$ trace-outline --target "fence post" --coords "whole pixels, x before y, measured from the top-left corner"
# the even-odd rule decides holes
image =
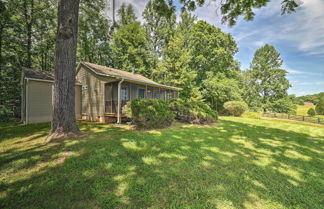
[[[303,116],[302,116],[302,117],[303,122],[305,117]]]
[[[318,118],[318,124],[320,124],[320,118]]]
[[[288,119],[290,119],[290,114],[288,114]]]

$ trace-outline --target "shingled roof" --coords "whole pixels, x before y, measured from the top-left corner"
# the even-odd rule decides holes
[[[54,75],[52,73],[44,71],[38,71],[27,68],[24,68],[23,70],[25,79],[26,78],[37,79],[41,80],[54,81]]]
[[[50,72],[44,71],[40,71],[27,68],[23,68],[23,70],[24,78],[27,79],[43,81],[50,82],[54,82],[54,74]],[[75,85],[81,85],[80,83],[76,81]]]
[[[150,85],[155,86],[172,89],[175,90],[181,90],[181,89],[176,87],[160,84],[152,80],[141,75],[125,71],[112,68],[87,62],[81,62],[79,66],[83,66],[82,65],[91,70],[95,73],[99,75],[104,76],[113,77],[119,79],[124,79],[130,81],[137,82]]]

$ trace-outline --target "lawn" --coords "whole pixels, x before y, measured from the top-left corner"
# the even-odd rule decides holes
[[[0,126],[0,208],[147,208],[303,208],[324,208],[324,186],[323,165],[324,128],[308,125],[294,124],[286,122],[242,118],[222,117],[220,123],[210,126],[194,126],[177,124],[168,129],[149,131],[132,131],[126,126],[117,126],[102,124],[79,124],[85,134],[82,138],[42,144],[49,129],[49,124],[44,124],[21,126],[7,124]]]
[[[308,115],[307,112],[310,108],[314,108],[314,110],[316,106],[315,105],[311,106],[297,105],[297,115],[304,115],[304,116]],[[317,115],[314,117],[319,117],[324,118],[324,115]]]

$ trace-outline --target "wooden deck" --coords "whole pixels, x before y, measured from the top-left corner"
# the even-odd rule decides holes
[[[105,116],[105,123],[117,123],[117,114],[115,113],[105,113],[104,118]],[[121,115],[121,122],[128,122],[130,121],[130,117],[129,119],[126,115],[122,114]]]

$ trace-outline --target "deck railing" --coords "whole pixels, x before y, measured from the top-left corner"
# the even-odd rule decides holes
[[[105,113],[117,114],[117,108],[118,104],[117,100],[111,100],[109,101],[105,101]],[[127,105],[125,104],[129,101],[125,100],[122,100],[121,103],[121,108],[120,112],[122,112],[122,109],[124,105]]]
[[[283,113],[278,113],[266,112],[261,115],[264,117],[275,118],[284,119],[300,121],[309,122],[311,123],[324,124],[324,118],[308,116],[300,115],[289,114]]]

